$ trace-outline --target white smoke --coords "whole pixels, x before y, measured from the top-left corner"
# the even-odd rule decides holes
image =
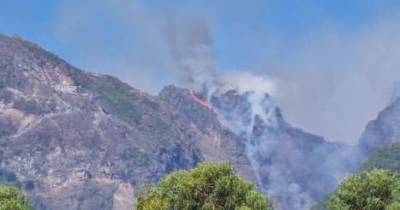
[[[282,142],[264,141],[252,137],[256,119],[260,118],[272,128],[280,123],[275,113],[277,107],[271,98],[266,97],[267,94],[278,100],[290,122],[319,134],[323,134],[333,139],[348,142],[361,132],[365,124],[387,99],[387,90],[393,80],[398,80],[399,64],[397,60],[399,52],[397,31],[386,30],[391,28],[396,29],[398,24],[368,33],[359,40],[323,40],[315,43],[316,46],[298,50],[298,57],[281,61],[290,63],[281,68],[265,68],[280,71],[272,78],[267,76],[240,72],[223,74],[219,72],[216,65],[213,39],[208,19],[178,14],[172,11],[158,14],[146,12],[137,1],[119,0],[88,0],[83,4],[78,0],[64,1],[64,7],[60,15],[57,33],[68,47],[76,47],[78,54],[85,61],[84,68],[113,74],[131,83],[136,87],[156,92],[159,87],[153,87],[170,74],[181,85],[201,91],[207,91],[209,95],[222,93],[233,88],[241,94],[247,94],[248,112],[220,113],[223,122],[233,131],[245,136],[247,141],[247,155],[257,176],[259,185],[267,192],[275,196],[285,195],[295,207],[299,209],[312,203],[308,194],[301,191],[298,183],[289,182],[290,178],[285,172],[289,170],[288,166],[271,163],[268,169],[261,169],[260,156],[272,154],[282,148]],[[107,34],[104,24],[98,24],[99,16],[106,22],[110,18],[121,24],[116,33]],[[270,185],[264,187],[260,170],[270,170]],[[295,148],[289,148],[284,155],[289,156],[289,162],[299,157]],[[123,45],[114,46],[107,43],[115,39],[127,40]],[[333,174],[337,169],[331,169]]]
[[[249,48],[251,57],[257,58],[249,68],[256,66],[257,70],[265,70],[262,74],[271,75],[279,79],[275,84],[278,95],[268,91],[280,106],[288,122],[311,132],[325,137],[329,140],[355,144],[366,123],[373,118],[385,106],[390,97],[394,82],[400,79],[400,64],[397,59],[400,54],[400,42],[399,17],[388,16],[350,33],[329,25],[313,29],[308,37],[291,36],[289,44],[274,35],[266,36],[260,31],[251,34],[247,31],[224,37],[227,42],[232,44],[230,49],[239,50],[245,45]],[[54,22],[54,33],[61,48],[70,50],[77,58],[66,57],[81,67],[88,70],[115,75],[136,87],[155,93],[166,84],[173,83],[198,89],[207,81],[214,83],[215,74],[220,72],[215,67],[215,56],[213,38],[214,26],[219,27],[212,12],[206,12],[213,3],[197,3],[198,8],[197,13],[180,14],[173,7],[150,10],[140,0],[62,0]],[[242,18],[247,24],[261,6],[256,2],[240,2],[218,3],[224,10],[224,15],[234,18]],[[252,89],[262,87],[255,82],[248,82]],[[235,39],[243,36],[244,41],[240,42]],[[240,62],[232,59],[232,65]],[[166,7],[170,3],[161,3]],[[223,69],[224,73],[231,69]],[[240,43],[236,49],[235,43]],[[237,13],[233,8],[239,9]]]
[[[294,52],[290,55],[285,55],[279,65],[267,67],[274,76],[279,78],[279,94],[275,99],[282,109],[287,120],[292,124],[308,131],[325,137],[329,140],[352,144],[356,144],[368,121],[374,119],[379,111],[385,107],[390,99],[395,82],[400,80],[400,63],[398,58],[400,54],[400,23],[398,17],[388,16],[351,34],[345,33],[338,29],[322,28],[315,32],[313,37],[300,40],[304,45],[293,47],[289,51]]]
[[[257,75],[249,72],[232,72],[222,76],[222,80],[224,81],[224,88],[228,90],[233,89],[237,90],[241,93],[247,92],[248,91],[260,93],[267,94],[274,96],[277,90],[276,89],[276,85],[274,80],[273,79],[266,76],[261,75]]]
[[[172,57],[174,68],[180,84],[186,87],[199,90],[214,83],[217,78],[216,75],[216,70],[214,60],[212,37],[207,22],[200,18],[186,16],[182,17],[171,15],[165,25],[164,30],[163,31],[166,37],[166,43]]]

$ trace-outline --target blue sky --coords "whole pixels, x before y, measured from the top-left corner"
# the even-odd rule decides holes
[[[175,0],[165,1],[159,0],[0,0],[0,33],[8,35],[16,35],[36,43],[78,67],[88,71],[114,75],[136,87],[155,94],[166,84],[175,83],[182,84],[182,74],[178,63],[188,58],[196,45],[204,45],[208,48],[195,57],[201,63],[216,70],[218,74],[230,74],[234,72],[246,72],[271,78],[277,87],[277,93],[273,95],[288,121],[296,126],[336,141],[355,142],[365,126],[366,122],[374,118],[377,112],[387,105],[393,87],[393,83],[400,80],[400,37],[400,23],[399,19],[400,1],[396,0],[245,0],[238,1],[226,0],[205,0],[197,1]]]
[[[257,71],[260,55],[260,51],[268,51],[269,46],[264,46],[275,41],[276,55],[271,55],[270,59],[289,56],[293,53],[290,49],[304,41],[305,37],[312,39],[315,34],[326,27],[333,27],[341,33],[351,35],[367,28],[376,21],[392,14],[400,9],[400,1],[358,0],[290,0],[270,0],[230,1],[226,0],[218,1],[189,1],[177,0],[171,1],[150,0],[146,1],[139,1],[143,10],[152,14],[166,10],[179,14],[197,16],[211,22],[212,34],[217,64],[221,70],[238,69],[250,69]],[[60,18],[59,14],[67,1],[47,0],[36,1],[16,0],[1,0],[0,15],[0,32],[9,35],[16,34],[26,39],[33,41],[63,57],[74,64],[83,68],[88,67],[78,54],[79,49],[65,47],[55,31]],[[108,25],[118,25],[125,28],[127,23],[120,23],[118,19],[108,18]],[[83,1],[75,1],[70,5],[78,10]],[[119,40],[117,44],[124,45],[124,40]],[[92,3],[96,5],[95,1],[86,1]],[[106,50],[113,46],[105,46]],[[104,32],[112,34],[109,30]]]

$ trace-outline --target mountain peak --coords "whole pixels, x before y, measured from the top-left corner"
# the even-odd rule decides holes
[[[22,186],[37,208],[73,210],[77,208],[107,210],[118,208],[122,210],[133,208],[122,204],[118,192],[129,190],[125,195],[130,196],[144,185],[157,182],[160,178],[175,170],[192,168],[202,161],[231,163],[242,176],[258,185],[263,192],[271,194],[276,203],[285,209],[304,210],[336,184],[343,171],[327,168],[339,160],[330,158],[340,147],[321,138],[291,127],[284,120],[278,108],[267,93],[258,91],[240,91],[236,89],[216,90],[207,87],[200,91],[171,86],[167,86],[156,96],[145,93],[111,76],[90,74],[73,67],[57,57],[35,45],[18,38],[0,36],[0,145],[0,174],[11,174],[16,177],[15,185]],[[327,183],[325,188],[315,188],[315,182]],[[93,195],[94,191],[102,193]],[[124,197],[126,201],[132,198]]]
[[[89,74],[73,67],[52,54],[33,44],[14,37],[0,36],[0,145],[0,175],[5,171],[15,177],[15,186],[30,186],[25,191],[37,209],[62,209],[70,210],[79,208],[88,209],[113,209],[113,205],[121,206],[120,199],[116,193],[124,189],[129,189],[129,195],[146,183],[152,183],[174,170],[194,167],[203,157],[197,146],[197,141],[204,136],[198,129],[186,125],[173,111],[171,107],[159,98],[141,92],[113,77]],[[131,205],[119,209],[132,209]],[[93,191],[103,192],[93,195]],[[128,201],[133,198],[123,198]]]
[[[3,57],[2,60],[7,59],[12,59],[16,62],[19,62],[20,65],[25,64],[30,64],[43,65],[47,63],[59,64],[62,63],[66,66],[66,62],[61,59],[53,54],[43,49],[37,45],[27,41],[17,36],[12,36],[0,35],[0,55]]]

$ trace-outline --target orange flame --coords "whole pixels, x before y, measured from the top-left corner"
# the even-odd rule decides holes
[[[189,95],[198,103],[202,106],[206,108],[210,109],[210,105],[205,101],[201,99],[197,96],[195,95],[193,90],[191,89],[189,89]]]

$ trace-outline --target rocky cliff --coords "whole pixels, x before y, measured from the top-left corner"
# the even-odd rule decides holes
[[[332,190],[344,175],[355,166],[347,159],[346,152],[350,148],[344,145],[327,142],[322,138],[292,127],[285,121],[279,109],[266,93],[244,92],[237,90],[227,90],[208,93],[171,86],[164,88],[158,96],[153,96],[136,89],[113,77],[88,73],[74,67],[59,58],[35,45],[14,37],[0,36],[0,183],[19,186],[27,193],[37,209],[92,209],[117,210],[131,209],[134,204],[134,195],[144,185],[157,182],[160,178],[174,170],[192,168],[202,161],[215,162],[230,162],[242,176],[258,185],[262,191],[271,195],[279,209],[306,209]]]
[[[202,153],[207,160],[228,161],[234,164],[240,173],[257,184],[262,191],[274,198],[276,209],[308,209],[330,191],[334,190],[338,182],[348,173],[356,168],[360,164],[349,155],[355,153],[354,148],[340,144],[326,142],[322,137],[309,134],[301,130],[291,127],[284,119],[279,109],[268,94],[251,91],[229,90],[218,90],[210,93],[196,92],[171,86],[164,89],[160,94],[161,98],[175,108],[182,117],[193,123],[211,138],[203,142]]]
[[[144,184],[156,182],[163,176],[176,169],[191,168],[204,159],[196,143],[205,137],[200,130],[180,120],[171,107],[159,98],[143,93],[112,77],[89,74],[75,68],[58,58],[34,45],[17,38],[1,36],[0,41],[0,162],[1,169],[28,193],[38,209],[131,209],[135,191]]]
[[[367,155],[368,155],[386,145],[400,142],[400,97],[392,101],[388,106],[379,113],[376,119],[368,123],[366,128],[359,141],[359,145],[362,151]]]

